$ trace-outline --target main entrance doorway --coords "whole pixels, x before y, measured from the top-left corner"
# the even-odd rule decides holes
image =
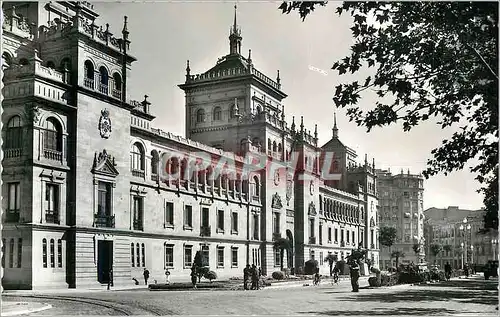
[[[106,283],[111,282],[112,276],[109,272],[112,270],[113,258],[113,241],[99,240],[98,243],[98,257],[97,262],[98,272],[98,281],[101,283]]]

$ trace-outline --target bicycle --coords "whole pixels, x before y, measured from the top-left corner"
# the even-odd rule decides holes
[[[337,273],[334,273],[331,282],[332,285],[337,285],[339,282],[339,277]]]
[[[316,273],[314,277],[313,284],[314,286],[318,286],[320,283],[320,275]]]

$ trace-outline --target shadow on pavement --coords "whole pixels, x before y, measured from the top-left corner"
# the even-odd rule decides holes
[[[403,315],[426,316],[438,315],[451,314],[456,313],[456,311],[443,308],[389,308],[387,309],[372,309],[361,311],[335,311],[313,312],[300,312],[300,314],[313,314],[317,315],[338,316],[362,316],[366,315],[375,316],[384,316]]]
[[[452,287],[465,289],[470,290],[497,290],[498,283],[498,279],[492,280],[487,280],[469,279],[471,280],[463,279],[458,280],[453,280],[441,282],[440,283],[423,285],[423,286],[428,287]]]

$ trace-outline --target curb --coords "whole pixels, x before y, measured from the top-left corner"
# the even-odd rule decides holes
[[[2,310],[1,315],[4,316],[13,316],[26,314],[43,311],[49,309],[51,309],[53,306],[49,304],[44,304],[44,306],[36,308],[27,309],[21,310],[16,310],[8,312],[3,312]]]

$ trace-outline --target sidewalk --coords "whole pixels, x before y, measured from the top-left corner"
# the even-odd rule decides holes
[[[53,307],[49,304],[42,303],[36,302],[11,302],[3,300],[2,299],[1,316],[12,316],[25,314],[47,310]]]

